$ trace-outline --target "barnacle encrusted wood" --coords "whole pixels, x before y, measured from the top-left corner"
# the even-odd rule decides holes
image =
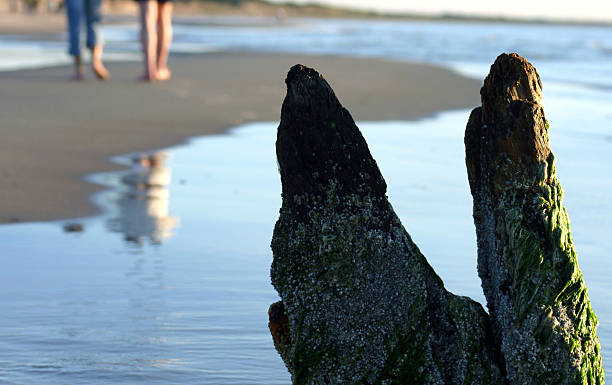
[[[555,175],[554,157],[549,146],[548,125],[540,102],[542,87],[539,76],[532,65],[516,54],[501,54],[493,64],[481,90],[482,106],[472,110],[465,134],[466,160],[470,185],[474,201],[473,211],[478,243],[478,269],[491,317],[496,344],[500,345],[510,383],[519,385],[556,384],[603,384],[604,378],[599,341],[596,334],[597,319],[591,307],[571,236],[568,215],[562,204],[563,191]]]
[[[270,327],[276,346],[291,374],[294,384],[385,384],[389,383],[432,384],[502,384],[490,344],[488,317],[481,305],[465,297],[456,296],[448,292],[404,229],[386,197],[386,184],[361,134],[347,110],[342,107],[328,84],[315,70],[298,65],[290,70],[286,79],[287,94],[283,103],[276,147],[282,185],[282,205],[272,240],[273,260],[270,279],[283,301],[270,308]]]

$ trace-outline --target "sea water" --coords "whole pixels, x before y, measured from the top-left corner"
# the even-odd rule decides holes
[[[132,180],[142,174],[142,167],[132,165],[126,172],[97,175],[92,179],[115,187],[97,195],[95,200],[107,210],[105,215],[75,221],[83,226],[83,232],[65,232],[66,222],[0,226],[0,238],[4,239],[0,280],[0,379],[12,384],[117,384],[288,384],[289,376],[274,348],[267,327],[267,307],[278,298],[268,279],[272,257],[269,245],[280,205],[280,184],[274,152],[276,123],[256,123],[236,128],[229,135],[197,138],[187,145],[167,150],[163,173],[171,177],[161,191],[137,193]],[[404,225],[450,291],[484,302],[476,269],[476,244],[471,213],[471,200],[464,163],[463,129],[469,111],[456,111],[418,122],[364,122],[359,124],[389,187],[388,196]],[[612,357],[612,302],[610,298],[612,265],[607,256],[612,247],[609,233],[612,208],[608,192],[610,167],[612,139],[603,133],[557,128],[552,123],[551,134],[580,262],[600,324],[599,330],[606,367]]]
[[[289,376],[274,348],[267,327],[267,307],[278,298],[268,279],[272,257],[269,245],[280,205],[280,184],[274,152],[276,121],[239,126],[226,135],[198,138],[157,155],[153,166],[148,158],[131,155],[116,159],[127,166],[124,172],[91,176],[91,182],[106,184],[112,189],[93,197],[104,209],[105,215],[59,222],[0,226],[3,249],[0,258],[0,384],[289,384]],[[544,81],[544,105],[551,127],[550,134],[580,263],[600,325],[598,329],[606,368],[612,364],[612,336],[611,261],[612,199],[610,194],[612,165],[610,28],[497,24],[376,22],[312,20],[289,25],[176,25],[178,49],[279,51],[359,55],[442,64],[482,79],[499,51],[517,51],[535,63]],[[476,246],[469,190],[464,161],[463,132],[470,111],[447,112],[416,122],[358,122],[389,186],[389,199],[413,239],[452,292],[484,302],[476,269]],[[136,52],[132,26],[105,27],[111,53],[128,54]],[[8,46],[18,51],[33,43],[13,37],[0,39],[0,51]],[[58,43],[38,42],[46,50],[60,50]]]
[[[488,67],[501,52],[518,52],[535,65],[546,84],[552,81],[574,83],[597,88],[612,88],[612,26],[582,25],[557,25],[530,23],[515,23],[369,20],[334,19],[294,19],[205,17],[182,20],[175,17],[172,53],[198,53],[216,51],[286,52],[304,54],[339,55],[415,61],[445,65],[480,78],[486,74]],[[38,41],[30,36],[0,36],[0,70],[7,70],[69,63],[65,33],[56,33]],[[139,26],[135,23],[106,25],[101,29],[105,42],[105,60],[140,60]]]

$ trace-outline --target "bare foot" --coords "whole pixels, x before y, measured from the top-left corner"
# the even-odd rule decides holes
[[[156,79],[160,81],[162,81],[169,80],[171,77],[171,72],[169,68],[165,67],[166,68],[162,68],[158,69],[156,76]]]
[[[106,80],[110,78],[110,74],[108,71],[101,62],[92,62],[92,69],[97,78],[101,80]]]
[[[153,82],[157,80],[158,79],[154,76],[149,75],[151,74],[146,73],[142,75],[138,78],[139,81],[146,82]]]
[[[105,80],[110,78],[110,75],[108,71],[104,66],[102,62],[102,55],[103,49],[102,45],[99,44],[94,46],[91,50],[92,54],[92,58],[91,63],[93,71],[97,78],[101,80]]]

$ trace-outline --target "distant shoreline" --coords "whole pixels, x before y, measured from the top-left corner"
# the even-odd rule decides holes
[[[374,19],[408,21],[455,22],[488,23],[536,24],[541,25],[587,26],[612,27],[612,21],[598,20],[583,20],[509,17],[501,16],[491,16],[455,13],[429,14],[371,11],[322,5],[315,2],[302,5],[294,4],[287,2],[274,3],[263,0],[207,1],[193,0],[175,3],[175,16],[182,18],[208,16],[232,16],[286,18],[335,18]],[[40,9],[33,13],[22,12],[18,13],[9,12],[9,0],[0,0],[0,34],[10,33],[19,27],[19,18],[34,19],[38,18],[57,19],[51,22],[53,30],[63,29],[63,21],[58,19],[64,17],[63,12],[51,11]],[[138,11],[136,2],[132,0],[104,0],[103,5],[103,13],[109,17],[130,15],[136,16]],[[49,22],[46,25],[29,24],[29,32],[48,31]],[[10,20],[17,19],[17,23]]]

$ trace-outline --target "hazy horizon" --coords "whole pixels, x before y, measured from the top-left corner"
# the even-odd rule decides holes
[[[374,3],[368,0],[269,0],[273,2],[289,2],[298,4],[315,3],[359,10],[395,13],[415,13],[427,15],[438,16],[445,14],[456,14],[470,16],[505,17],[510,18],[541,19],[579,21],[597,21],[612,22],[612,2],[596,0],[586,0],[578,4],[574,2],[563,3],[550,1],[544,1],[536,2],[524,0],[516,0],[511,3],[494,3],[484,0],[468,0],[460,2],[448,0],[436,0],[426,3],[407,3],[402,0],[383,0]]]

